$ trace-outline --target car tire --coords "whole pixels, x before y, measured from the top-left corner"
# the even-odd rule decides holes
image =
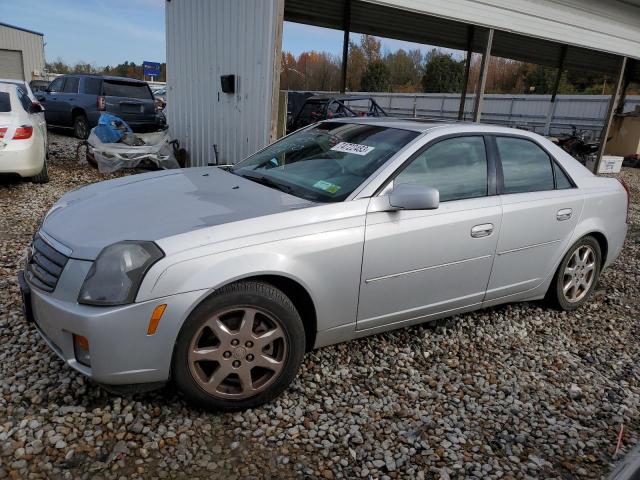
[[[181,329],[175,347],[172,363],[172,376],[175,383],[189,401],[209,410],[233,411],[256,407],[277,397],[294,379],[304,356],[306,342],[304,329],[300,315],[288,297],[282,291],[267,283],[247,280],[225,286],[201,303],[189,316]]]
[[[41,184],[48,183],[49,181],[49,176],[48,171],[47,160],[45,159],[43,166],[40,172],[36,175],[30,178],[33,183]]]
[[[569,250],[558,267],[551,284],[546,298],[553,306],[562,310],[570,311],[578,308],[588,301],[598,283],[602,264],[602,255],[600,246],[597,240],[591,236],[585,236],[576,242]]]
[[[85,140],[89,137],[90,129],[87,117],[82,112],[74,117],[74,120],[73,124],[74,132],[75,137],[82,140]]]

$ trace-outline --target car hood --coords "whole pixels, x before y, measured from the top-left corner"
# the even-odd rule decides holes
[[[93,260],[105,246],[124,240],[156,240],[202,228],[288,211],[314,205],[313,203],[240,177],[216,167],[207,167],[164,171],[129,176],[118,179],[101,182],[73,191],[63,196],[52,208],[43,221],[42,230],[55,240],[71,249],[73,258]]]

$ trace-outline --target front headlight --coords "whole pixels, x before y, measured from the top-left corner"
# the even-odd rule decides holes
[[[165,255],[155,243],[146,241],[125,241],[108,246],[101,251],[88,273],[80,292],[78,302],[82,304],[99,305],[120,305],[133,303],[140,285],[144,276],[150,267]]]

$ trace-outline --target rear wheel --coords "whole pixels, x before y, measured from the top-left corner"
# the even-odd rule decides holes
[[[90,130],[87,118],[82,112],[74,117],[74,134],[78,139],[84,140],[88,138]]]
[[[172,366],[174,381],[190,401],[209,409],[232,410],[251,408],[271,400],[281,393],[295,377],[305,352],[305,333],[300,316],[290,300],[279,290],[268,284],[260,282],[241,282],[224,287],[196,308],[184,324],[177,341]]]
[[[33,183],[43,184],[49,182],[48,168],[47,164],[47,160],[45,159],[42,169],[38,174],[30,178]]]
[[[573,310],[578,308],[588,301],[599,279],[601,267],[601,251],[600,246],[596,239],[590,236],[586,236],[575,243],[563,259],[555,275],[548,293],[548,299],[556,306],[564,310]]]

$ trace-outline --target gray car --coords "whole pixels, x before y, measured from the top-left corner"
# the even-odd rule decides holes
[[[546,299],[560,308],[571,311],[587,302],[602,271],[620,254],[627,230],[628,194],[617,179],[596,177],[556,145],[534,133],[486,125],[434,124],[385,118],[327,120],[291,134],[227,170],[213,167],[154,172],[101,182],[67,193],[48,211],[28,253],[21,282],[27,318],[33,321],[47,343],[69,366],[113,390],[151,388],[172,379],[191,401],[212,409],[250,408],[274,398],[292,381],[307,350],[506,302]]]

